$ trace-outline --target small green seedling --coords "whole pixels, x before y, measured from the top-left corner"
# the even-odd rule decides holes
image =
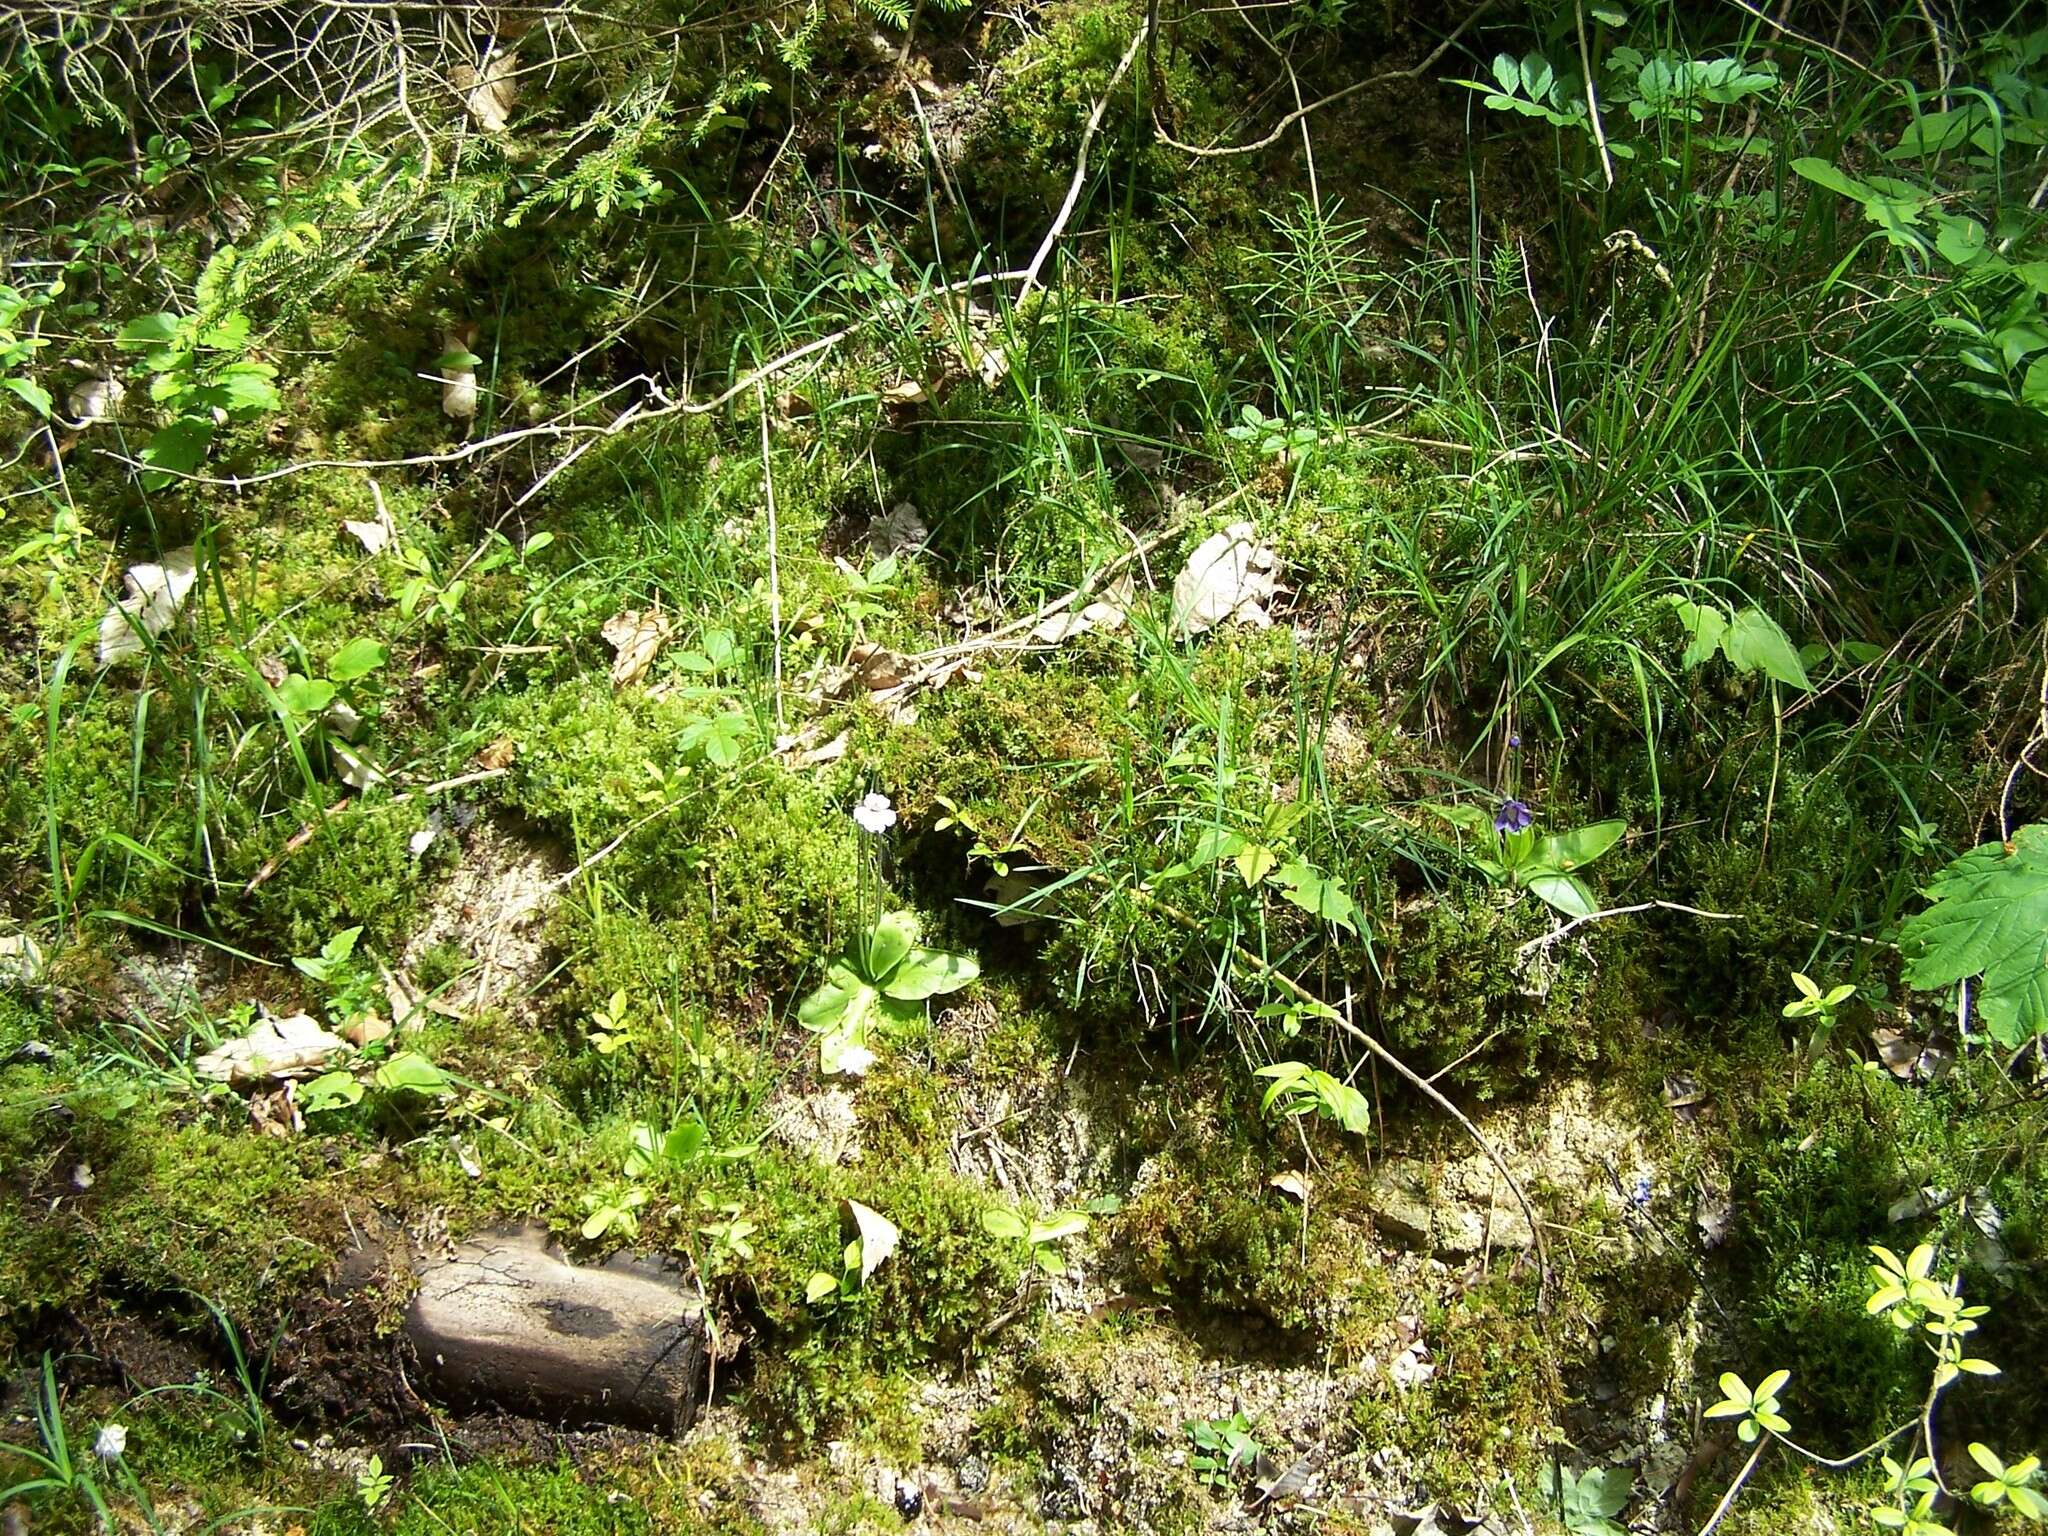
[[[1188,1464],[1211,1489],[1223,1490],[1255,1464],[1261,1448],[1252,1434],[1252,1426],[1241,1410],[1227,1419],[1186,1421],[1183,1428],[1196,1449]]]
[[[1973,1442],[1968,1445],[1968,1453],[1987,1476],[1971,1488],[1971,1499],[1978,1505],[1989,1508],[2008,1506],[2023,1517],[2035,1523],[2048,1523],[2048,1500],[2034,1486],[2041,1469],[2040,1458],[2031,1454],[2009,1466],[1983,1443]]]
[[[1816,1023],[1808,1048],[1810,1054],[1818,1055],[1838,1024],[1837,1009],[1856,995],[1857,987],[1849,983],[1838,984],[1825,992],[1804,973],[1792,972],[1791,978],[1800,996],[1783,1006],[1782,1016],[1788,1019],[1814,1019]]]
[[[356,1477],[357,1495],[365,1511],[373,1514],[383,1506],[389,1498],[394,1484],[394,1476],[385,1470],[380,1456],[373,1454]]]
[[[636,1030],[635,1020],[625,989],[613,991],[607,1002],[592,1011],[589,1040],[602,1056],[611,1056],[634,1042]]]
[[[1026,1249],[1031,1262],[1048,1275],[1063,1275],[1067,1268],[1060,1246],[1087,1230],[1088,1216],[1080,1211],[1057,1211],[1042,1220],[1028,1221],[1007,1208],[993,1207],[982,1213],[981,1222],[984,1230],[999,1241],[1018,1243]]]
[[[1635,1474],[1623,1467],[1592,1468],[1575,1475],[1554,1464],[1544,1482],[1545,1496],[1558,1511],[1561,1522],[1573,1536],[1626,1536],[1626,1529],[1614,1519],[1627,1503]]]
[[[1766,1377],[1752,1390],[1737,1373],[1728,1372],[1721,1375],[1718,1382],[1724,1398],[1704,1411],[1707,1418],[1739,1418],[1738,1436],[1745,1445],[1755,1442],[1765,1430],[1781,1435],[1790,1431],[1789,1422],[1781,1415],[1778,1395],[1790,1381],[1791,1372],[1779,1369]]]
[[[639,1230],[638,1210],[647,1204],[649,1197],[646,1191],[637,1187],[615,1188],[587,1193],[583,1198],[583,1205],[589,1213],[580,1230],[584,1239],[594,1241],[614,1231],[627,1238],[637,1237]]]
[[[806,1284],[806,1303],[822,1311],[829,1311],[858,1295],[874,1272],[894,1251],[900,1239],[900,1230],[887,1218],[856,1200],[843,1202],[855,1228],[855,1236],[843,1248],[841,1269],[837,1275],[824,1271],[815,1271]]]
[[[1283,1061],[1258,1069],[1257,1076],[1271,1080],[1261,1104],[1262,1112],[1295,1117],[1317,1114],[1354,1134],[1365,1135],[1370,1127],[1370,1104],[1359,1091],[1328,1073],[1296,1061]]]

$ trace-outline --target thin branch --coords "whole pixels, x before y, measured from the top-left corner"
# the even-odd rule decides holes
[[[1492,0],[1482,0],[1481,4],[1461,22],[1423,59],[1409,68],[1379,73],[1351,83],[1282,117],[1267,134],[1256,140],[1234,145],[1194,146],[1175,139],[1163,126],[1155,100],[1152,110],[1154,128],[1160,139],[1172,148],[1196,157],[1217,158],[1255,153],[1273,146],[1296,123],[1314,113],[1375,85],[1418,78],[1431,68],[1490,7]]]

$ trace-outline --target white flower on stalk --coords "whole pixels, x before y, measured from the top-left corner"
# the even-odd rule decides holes
[[[895,825],[898,817],[887,795],[877,792],[868,794],[853,808],[852,815],[859,828],[868,834],[879,836]]]
[[[124,1455],[127,1442],[128,1430],[119,1424],[106,1424],[99,1429],[94,1444],[94,1454],[104,1462],[118,1461]]]

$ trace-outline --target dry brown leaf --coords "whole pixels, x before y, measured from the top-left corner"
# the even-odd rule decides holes
[[[1209,537],[1193,553],[1174,583],[1171,614],[1171,630],[1180,639],[1198,635],[1230,619],[1262,628],[1272,623],[1265,606],[1277,589],[1277,557],[1271,548],[1259,541],[1256,528],[1249,522],[1237,522]]]
[[[267,1079],[284,1079],[307,1076],[322,1070],[328,1055],[347,1049],[347,1042],[318,1024],[309,1016],[302,1013],[283,1018],[266,1016],[247,1032],[199,1058],[194,1065],[198,1075],[211,1081],[239,1084]]]
[[[343,1038],[359,1049],[390,1037],[394,1032],[393,1024],[374,1012],[365,1012],[350,1020],[340,1031]]]
[[[925,386],[918,380],[906,378],[884,387],[881,392],[881,397],[885,404],[893,408],[904,408],[923,403],[927,397]]]
[[[640,681],[645,675],[655,656],[671,632],[670,620],[661,611],[651,610],[628,610],[616,615],[604,624],[600,634],[617,652],[609,675],[614,687],[624,687]]]
[[[284,1140],[303,1131],[304,1122],[296,1103],[295,1085],[288,1080],[273,1091],[256,1093],[251,1099],[249,1109],[250,1124],[259,1134]]]
[[[862,686],[873,692],[881,692],[900,686],[905,675],[903,658],[873,643],[864,642],[855,646],[849,653],[847,665]]]
[[[494,771],[508,767],[517,758],[518,744],[514,738],[508,735],[499,737],[480,750],[476,755],[475,762],[480,769]]]
[[[775,754],[794,767],[807,768],[825,765],[843,757],[849,747],[852,733],[850,729],[844,730],[829,741],[819,744],[818,736],[822,733],[815,722],[799,732],[778,737],[774,746]]]
[[[1913,1076],[1921,1053],[1921,1047],[1901,1030],[1890,1027],[1880,1027],[1873,1030],[1871,1036],[1880,1060],[1895,1077],[1906,1080]]]
[[[509,124],[509,113],[517,101],[518,91],[513,54],[494,50],[487,56],[481,69],[465,65],[457,66],[450,73],[450,81],[464,96],[465,107],[485,133],[505,132]]]
[[[879,559],[921,550],[930,538],[930,531],[911,502],[901,500],[885,514],[872,519],[866,537],[870,552]]]
[[[1293,1170],[1287,1170],[1269,1177],[1268,1184],[1273,1188],[1291,1196],[1305,1203],[1309,1196],[1309,1180],[1305,1173]]]

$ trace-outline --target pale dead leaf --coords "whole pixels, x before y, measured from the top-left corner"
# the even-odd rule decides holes
[[[195,553],[190,545],[168,552],[161,563],[139,563],[124,574],[124,586],[128,595],[108,608],[101,621],[98,633],[98,660],[101,667],[145,651],[147,639],[161,636],[177,618],[197,580]]]
[[[374,1012],[365,1012],[350,1020],[339,1032],[352,1045],[360,1049],[390,1037],[394,1032],[393,1024]]]
[[[1901,1030],[1887,1026],[1874,1029],[1870,1035],[1881,1062],[1897,1079],[1908,1080],[1913,1077],[1921,1055],[1921,1047]]]
[[[1287,1170],[1270,1177],[1268,1181],[1269,1186],[1305,1203],[1309,1195],[1309,1181],[1306,1175],[1299,1171]]]
[[[442,409],[450,419],[470,421],[476,414],[478,399],[477,379],[474,367],[449,367],[440,374],[443,384]],[[468,350],[469,336],[463,331],[449,330],[443,336],[443,354],[461,353],[471,355]]]
[[[344,519],[342,525],[344,530],[359,541],[368,556],[375,557],[390,545],[397,533],[387,508],[379,504],[376,517],[372,520]]]
[[[1270,547],[1259,541],[1256,528],[1249,522],[1237,522],[1211,536],[1196,548],[1174,583],[1170,627],[1177,638],[1196,636],[1230,619],[1257,627],[1269,627],[1272,621],[1265,607],[1277,589],[1277,557]]]
[[[347,1041],[325,1029],[305,1013],[282,1018],[267,1015],[243,1035],[198,1058],[194,1069],[206,1080],[239,1084],[267,1079],[284,1079],[308,1076],[322,1069],[328,1055],[347,1049]]]
[[[609,676],[615,688],[630,686],[644,677],[656,654],[671,632],[670,620],[663,612],[651,609],[625,611],[608,620],[601,629],[601,636],[614,648],[616,656]]]
[[[884,387],[880,393],[885,404],[896,409],[923,403],[927,397],[926,389],[921,381],[906,378]]]
[[[845,729],[829,741],[819,744],[818,737],[821,733],[815,722],[798,732],[777,737],[774,746],[775,754],[794,767],[805,768],[820,766],[836,761],[844,756],[850,744],[852,731]]]
[[[845,1203],[857,1230],[860,1250],[860,1281],[864,1285],[880,1265],[894,1253],[900,1237],[900,1230],[889,1219],[860,1202],[848,1199]]]
[[[450,73],[450,80],[464,96],[465,106],[484,133],[498,133],[507,130],[511,108],[516,104],[518,93],[513,54],[494,50],[487,56],[481,69],[465,65],[456,66]]]
[[[343,740],[330,738],[329,746],[337,774],[343,782],[358,790],[366,790],[387,781],[387,776],[383,771]]]
[[[475,762],[480,769],[494,771],[508,767],[516,758],[518,750],[517,741],[508,735],[499,737],[487,745],[476,754]]]

